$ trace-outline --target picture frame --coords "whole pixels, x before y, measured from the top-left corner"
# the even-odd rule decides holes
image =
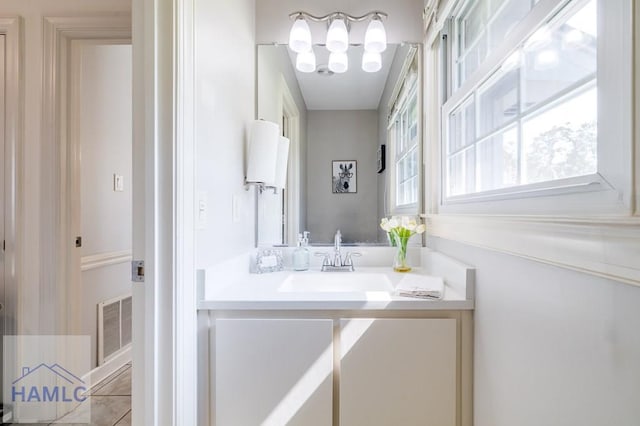
[[[385,144],[381,144],[378,149],[377,152],[377,173],[381,173],[385,170],[386,148]]]
[[[357,160],[332,160],[332,192],[336,194],[357,193]]]

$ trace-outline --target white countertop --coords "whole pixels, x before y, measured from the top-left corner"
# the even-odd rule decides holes
[[[473,288],[474,269],[427,249],[422,257],[422,265],[407,273],[396,273],[389,267],[357,267],[355,272],[320,272],[319,267],[313,267],[308,271],[299,272],[288,270],[273,273],[257,274],[242,273],[229,275],[227,271],[239,268],[224,267],[206,271],[205,283],[198,306],[199,310],[470,310],[474,308]],[[441,300],[411,298],[395,295],[394,290],[402,278],[408,275],[429,275],[443,277],[445,284],[444,294]],[[369,279],[384,280],[389,291],[376,288],[371,291],[360,290],[354,292],[347,283],[345,288],[338,287],[351,280],[366,283]],[[309,278],[315,281],[324,280],[336,290],[309,291],[291,286],[291,282],[304,279]]]

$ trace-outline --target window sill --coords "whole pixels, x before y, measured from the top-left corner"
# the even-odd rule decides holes
[[[640,217],[603,217],[593,218],[475,215],[427,215],[427,231],[429,235],[452,240],[541,262],[571,269],[630,284],[640,286]]]

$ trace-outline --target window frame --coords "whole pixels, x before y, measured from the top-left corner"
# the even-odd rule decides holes
[[[426,163],[425,186],[427,245],[433,249],[450,247],[449,241],[455,242],[454,248],[469,246],[494,251],[640,287],[640,266],[638,262],[640,231],[640,126],[633,126],[634,121],[640,123],[640,92],[637,88],[640,80],[640,8],[633,8],[633,0],[598,1],[599,36],[598,40],[599,130],[610,152],[598,159],[600,164],[606,161],[608,170],[620,169],[606,178],[614,190],[587,191],[583,188],[554,195],[548,189],[519,196],[515,194],[509,199],[487,201],[477,200],[443,207],[441,201],[441,150],[444,131],[442,105],[451,98],[452,86],[451,71],[452,17],[460,0],[442,0],[427,9],[425,24],[425,91],[431,95],[425,98],[425,159]],[[504,45],[491,54],[488,60],[510,54],[509,47],[528,36],[521,25],[506,38]],[[532,12],[543,14],[559,6],[560,0],[539,0]],[[484,63],[478,70],[491,71],[491,64]],[[601,137],[598,150],[605,148]],[[603,109],[613,104],[615,108]],[[532,20],[530,15],[524,21]]]
[[[628,82],[632,81],[632,60],[630,0],[608,3],[605,8],[603,0],[597,0],[598,14],[598,52],[596,77],[598,84],[598,168],[596,174],[499,189],[452,197],[446,196],[447,150],[449,131],[449,114],[459,108],[498,72],[502,62],[540,26],[553,18],[566,6],[575,7],[587,0],[540,0],[514,29],[500,46],[490,52],[484,62],[456,89],[454,83],[451,95],[442,102],[440,109],[441,136],[439,143],[438,204],[436,213],[561,214],[628,214],[632,209],[632,165],[630,161],[624,163],[624,151],[630,158],[632,138],[633,121],[632,95],[628,88]],[[456,53],[457,38],[454,33],[451,43],[447,43],[450,70],[455,73],[458,67]],[[451,18],[455,23],[455,13],[465,10],[470,0],[465,0],[454,6]],[[457,74],[452,80],[457,81]]]

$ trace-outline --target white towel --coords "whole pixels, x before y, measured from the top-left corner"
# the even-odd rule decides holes
[[[444,282],[442,278],[433,276],[414,274],[410,274],[403,277],[396,287],[396,293],[400,296],[420,298],[431,299],[442,299],[444,292]]]

